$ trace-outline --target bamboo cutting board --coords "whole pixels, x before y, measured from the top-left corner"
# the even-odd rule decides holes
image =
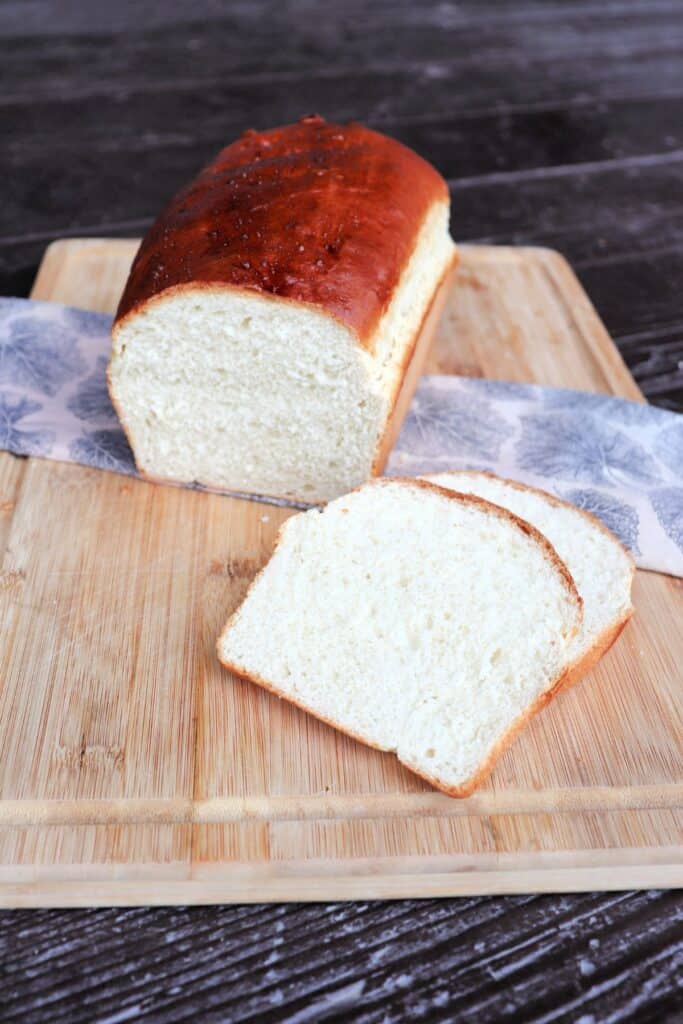
[[[683,671],[683,586],[672,578],[639,571],[635,586],[636,616],[602,664],[533,721],[479,792],[462,802],[436,794],[389,756],[362,746],[220,668],[214,655],[215,636],[272,548],[277,528],[292,511],[236,499],[144,483],[93,469],[0,455],[0,796],[0,903],[5,906],[339,899],[673,886],[683,882],[683,784],[681,778],[681,679]],[[545,250],[465,247],[460,272],[440,324],[428,369],[583,388],[638,399],[642,396],[569,268],[559,255]],[[137,244],[129,241],[75,240],[53,244],[43,260],[33,296],[100,310],[113,310]]]

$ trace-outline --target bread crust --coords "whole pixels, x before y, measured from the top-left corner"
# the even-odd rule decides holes
[[[251,582],[242,601],[229,617],[217,641],[216,649],[219,662],[234,675],[258,685],[353,739],[375,749],[393,753],[404,766],[447,795],[460,798],[469,796],[490,773],[496,761],[532,716],[540,711],[563,686],[566,670],[561,673],[530,707],[526,709],[492,748],[484,762],[472,777],[457,787],[451,787],[400,757],[395,751],[370,742],[331,719],[327,718],[303,703],[281,692],[271,683],[246,668],[221,658],[221,644],[253,587],[266,567],[266,563]],[[397,483],[402,485],[436,492],[447,499],[484,508],[487,512],[514,524],[521,532],[530,537],[544,549],[545,555],[558,572],[578,614],[576,626],[569,639],[577,632],[583,618],[583,601],[579,594],[572,576],[547,538],[530,524],[505,508],[494,504],[475,495],[454,491],[422,479],[394,477],[382,477],[362,486],[378,487]],[[271,558],[277,549],[287,525],[287,520],[279,529]]]
[[[376,326],[387,308],[410,257],[425,216],[434,203],[448,201],[448,185],[432,166],[399,142],[356,123],[337,125],[313,115],[291,125],[263,132],[249,131],[223,150],[190,184],[173,197],[147,234],[137,254],[116,315],[116,325],[163,293],[179,288],[230,287],[315,306],[352,329],[364,349],[371,346]]]

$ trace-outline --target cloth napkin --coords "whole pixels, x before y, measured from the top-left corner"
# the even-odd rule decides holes
[[[387,467],[387,474],[413,476],[454,469],[484,469],[546,490],[595,514],[629,547],[639,566],[683,577],[683,415],[608,396],[523,384],[448,376],[424,376],[419,385]],[[0,447],[14,453],[74,462],[131,475],[136,473],[133,457],[108,396],[105,373],[110,347],[111,317],[56,304],[20,299],[0,299]]]

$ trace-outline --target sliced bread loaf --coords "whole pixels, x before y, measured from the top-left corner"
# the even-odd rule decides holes
[[[457,494],[420,480],[380,479],[321,508],[292,517],[283,526],[275,552],[224,629],[218,643],[219,658],[228,669],[267,688],[367,744],[396,753],[403,763],[444,791],[457,796],[469,795],[522,724],[549,699],[565,666],[568,647],[581,625],[581,601],[571,576],[548,541],[536,529],[509,512],[476,497]]]
[[[588,513],[543,491],[497,477],[490,473],[462,471],[433,475],[426,479],[451,490],[476,495],[509,510],[530,523],[546,536],[568,568],[573,577],[584,603],[584,615],[582,627],[567,650],[568,669],[562,680],[562,687],[573,684],[592,667],[616,640],[633,612],[631,590],[635,566],[630,554],[600,520]]]

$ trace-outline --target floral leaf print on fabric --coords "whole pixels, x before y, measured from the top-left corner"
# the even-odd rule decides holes
[[[414,456],[433,456],[437,451],[445,455],[450,451],[459,457],[473,457],[488,460],[496,458],[502,444],[509,435],[510,431],[507,421],[496,413],[488,401],[465,394],[460,394],[451,403],[445,402],[436,389],[423,383],[415,396],[404,425],[401,440],[401,448]]]
[[[656,454],[666,466],[683,479],[683,420],[664,429],[655,439],[654,448]]]
[[[660,410],[646,404],[629,401],[610,396],[599,396],[601,400],[600,404],[596,406],[597,411],[608,420],[616,425],[621,425],[627,427],[646,427],[659,417]]]
[[[67,326],[84,338],[89,339],[99,339],[104,337],[108,346],[110,342],[112,318],[110,314],[98,313],[72,307],[63,307],[67,320]]]
[[[571,389],[539,388],[543,405],[549,409],[568,410],[593,413],[622,426],[650,425],[658,410],[646,404],[634,402],[607,395],[589,394]]]
[[[675,544],[683,551],[683,488],[671,487],[653,491],[649,497],[660,525]]]
[[[95,372],[81,381],[76,392],[67,402],[67,407],[78,419],[94,422],[103,420],[113,424],[118,422],[117,414],[113,406],[107,389],[106,370],[108,360],[107,356],[100,356],[97,360]]]
[[[644,448],[625,434],[592,414],[579,416],[563,411],[551,416],[534,414],[521,418],[522,433],[516,447],[517,460],[521,468],[543,477],[567,478],[596,485],[647,487],[661,478],[656,463]]]
[[[81,437],[72,441],[69,450],[72,458],[87,465],[116,471],[130,475],[136,474],[133,455],[126,437],[121,429],[103,429],[84,433]]]
[[[601,520],[621,541],[634,554],[640,554],[638,542],[639,526],[639,518],[635,508],[617,499],[611,495],[592,489],[578,489],[566,492],[561,496],[579,508],[591,513]]]
[[[0,382],[11,384],[14,388],[25,387],[49,396],[55,396],[63,385],[88,368],[79,348],[77,334],[56,320],[41,320],[39,326],[31,315],[9,318],[0,332]]]
[[[52,430],[29,425],[20,426],[21,421],[42,409],[42,405],[23,396],[13,398],[5,393],[0,392],[0,447],[16,454],[27,455],[45,455],[49,453],[55,440],[55,434]]]
[[[501,398],[507,400],[526,400],[533,399],[536,389],[534,385],[479,378],[460,378],[460,384],[464,389],[472,391],[479,395],[483,394],[495,398]]]

